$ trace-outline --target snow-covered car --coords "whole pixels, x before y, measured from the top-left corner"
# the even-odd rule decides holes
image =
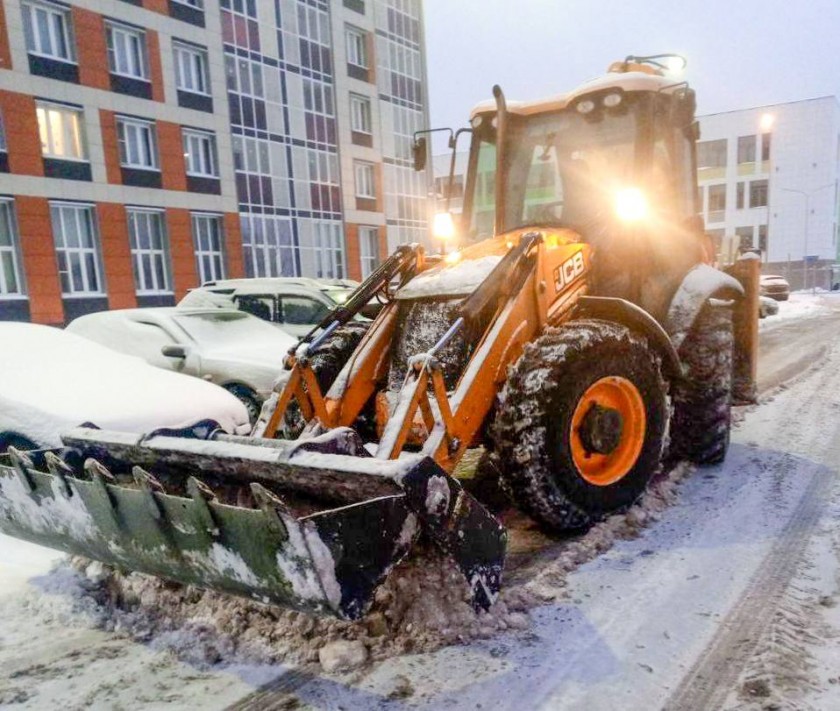
[[[759,295],[759,318],[764,318],[777,314],[779,310],[779,302],[767,296]]]
[[[0,322],[0,433],[0,453],[10,446],[26,449],[61,446],[60,433],[88,422],[105,429],[139,432],[148,432],[161,427],[187,427],[205,419],[215,420],[228,433],[247,434],[250,428],[247,410],[241,402],[220,387],[192,378],[154,368],[140,359],[124,355],[74,334],[51,327],[24,323]]]
[[[209,307],[237,308],[275,325],[289,334],[298,338],[307,334],[336,306],[344,303],[359,284],[355,281],[343,279],[325,279],[270,277],[220,280],[209,282],[188,292],[179,303],[178,307]],[[382,305],[375,300],[362,308],[362,315],[368,318],[374,318]]]
[[[778,301],[787,301],[790,294],[790,287],[789,283],[783,276],[777,275],[760,275],[760,294]]]
[[[283,369],[283,357],[297,340],[250,314],[235,309],[162,307],[98,312],[77,318],[68,325],[68,330],[126,354],[137,356],[157,367],[202,378],[225,388],[244,403],[252,421],[256,419],[262,403],[272,391],[274,382]]]

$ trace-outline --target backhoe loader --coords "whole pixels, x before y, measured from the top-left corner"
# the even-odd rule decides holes
[[[80,427],[65,434],[61,450],[11,451],[0,460],[0,531],[127,569],[294,608],[353,620],[367,613],[377,587],[422,534],[460,567],[477,608],[489,608],[500,590],[507,533],[495,515],[453,475],[466,450],[481,446],[512,502],[548,530],[577,529],[634,503],[667,457],[705,464],[720,462],[727,452],[733,387],[748,395],[756,370],[757,268],[745,261],[734,276],[712,268],[697,202],[695,100],[691,88],[666,76],[658,57],[629,58],[568,94],[538,102],[508,103],[497,86],[492,100],[473,109],[465,205],[455,228],[458,250],[430,256],[419,245],[402,245],[352,294],[278,362],[279,381],[250,437],[224,435],[210,420],[186,429],[137,434]],[[366,324],[353,317],[376,295],[386,303],[376,319]],[[425,136],[416,136],[416,167],[422,170]]]

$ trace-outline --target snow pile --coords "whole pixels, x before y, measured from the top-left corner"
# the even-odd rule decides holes
[[[536,606],[565,597],[566,574],[608,549],[617,540],[636,537],[641,529],[676,498],[676,484],[692,469],[682,464],[654,482],[638,504],[625,513],[612,516],[580,536],[552,541],[545,547],[545,536],[535,529],[522,531],[513,525],[512,536],[540,539],[534,555],[511,555],[512,568],[498,600],[488,612],[475,613],[469,602],[469,589],[459,569],[434,548],[420,544],[408,559],[398,566],[376,594],[373,608],[363,620],[352,622],[317,617],[222,594],[168,583],[148,576],[113,572],[102,583],[98,567],[91,576],[87,561],[74,559],[75,572],[67,567],[53,574],[59,586],[72,591],[73,599],[100,628],[126,633],[156,649],[167,649],[200,668],[237,663],[324,663],[336,673],[361,664],[381,661],[397,654],[433,651],[444,646],[492,636],[506,630],[525,630],[531,625],[527,612]],[[514,540],[511,548],[524,547]]]
[[[840,307],[840,295],[827,292],[813,294],[809,292],[794,292],[790,296],[788,301],[779,302],[779,313],[760,320],[759,325],[760,330],[765,331],[793,321],[812,318],[825,315]]]

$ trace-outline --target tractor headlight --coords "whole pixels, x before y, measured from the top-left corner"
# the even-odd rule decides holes
[[[449,212],[435,214],[433,224],[433,236],[442,240],[449,240],[455,236],[455,228],[452,216]]]
[[[649,212],[649,207],[647,199],[645,195],[640,189],[630,187],[619,189],[615,194],[615,200],[614,202],[616,215],[624,222],[637,222],[646,218]]]
[[[603,101],[604,106],[608,108],[614,108],[618,106],[622,101],[622,94],[618,92],[614,92],[604,96]]]
[[[576,104],[576,110],[580,113],[584,115],[591,113],[595,108],[595,102],[591,99],[584,99]]]

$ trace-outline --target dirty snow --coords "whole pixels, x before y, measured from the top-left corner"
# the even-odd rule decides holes
[[[442,264],[422,273],[413,279],[404,287],[397,292],[397,299],[414,299],[441,296],[461,296],[471,294],[486,278],[501,260],[503,256],[497,255],[490,255],[478,259],[461,261],[454,264]]]

